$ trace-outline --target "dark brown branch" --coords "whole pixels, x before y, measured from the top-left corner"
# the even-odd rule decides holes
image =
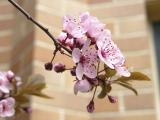
[[[13,0],[7,0],[17,9],[29,20],[37,26],[47,34],[52,40],[53,41],[56,48],[56,49],[60,49],[60,47],[67,51],[70,55],[71,54],[71,50],[70,50],[58,42],[54,37],[49,31],[48,29],[43,26],[35,20],[31,17],[33,16],[31,16],[20,6]]]

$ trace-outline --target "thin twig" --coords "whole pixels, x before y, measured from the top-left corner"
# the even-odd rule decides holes
[[[69,55],[62,50],[60,50],[60,53],[69,57],[72,58],[72,57],[73,56]]]
[[[94,100],[97,89],[97,86],[96,86],[94,91],[93,96],[91,100],[93,101]]]
[[[65,50],[70,54],[71,54],[71,50],[70,50],[58,42],[54,37],[49,31],[50,30],[46,28],[39,23],[35,20],[34,20],[30,14],[28,13],[20,6],[13,0],[7,0],[17,9],[29,20],[37,26],[47,34],[52,40],[53,41],[56,48],[57,49],[59,49],[59,46]]]

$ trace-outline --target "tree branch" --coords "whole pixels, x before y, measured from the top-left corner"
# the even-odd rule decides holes
[[[20,6],[13,0],[8,0],[11,4],[23,14],[26,18],[37,26],[47,34],[52,40],[53,41],[56,48],[57,49],[63,48],[65,50],[70,54],[71,54],[71,50],[70,50],[58,42],[58,40],[54,38],[54,36],[50,33],[48,29],[43,26],[35,20],[31,17],[33,16],[29,16],[31,15],[29,14]]]

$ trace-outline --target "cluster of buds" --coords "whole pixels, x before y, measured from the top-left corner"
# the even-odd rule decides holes
[[[58,73],[63,72],[66,70],[70,70],[72,76],[75,76],[76,80],[75,79],[74,92],[76,94],[79,92],[83,92],[81,93],[93,91],[94,87],[96,92],[97,87],[102,85],[101,84],[102,79],[98,77],[103,74],[100,74],[106,70],[100,70],[99,65],[101,63],[103,63],[108,69],[115,70],[115,72],[121,76],[129,77],[131,74],[125,66],[125,59],[119,48],[117,46],[112,40],[111,35],[111,33],[109,29],[105,29],[105,24],[101,23],[97,18],[92,16],[87,12],[85,12],[80,15],[77,19],[72,17],[68,15],[63,17],[63,29],[59,36],[58,35],[57,39],[61,45],[65,46],[67,49],[71,50],[71,54],[66,56],[71,57],[75,64],[71,69],[67,69],[65,65],[61,63],[56,63],[54,64],[51,62],[45,64],[45,69],[48,70],[53,70]],[[94,110],[94,95],[87,107],[88,112],[93,112]],[[107,94],[108,98],[111,103],[115,103],[117,100],[116,98]],[[109,78],[105,80],[105,85],[107,85],[111,86],[111,82],[109,82],[110,78]]]

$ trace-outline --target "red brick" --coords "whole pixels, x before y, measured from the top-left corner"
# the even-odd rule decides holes
[[[114,104],[112,104],[107,100],[109,99],[106,98],[102,99],[95,99],[95,109],[96,107],[95,112],[113,112],[117,111],[118,113],[119,106],[118,102]]]
[[[31,120],[59,120],[59,113],[58,112],[54,112],[50,110],[51,111],[47,110],[39,109],[35,108],[37,109],[33,109],[33,113],[31,115]]]
[[[143,111],[141,111],[142,115],[138,115],[140,114],[136,115],[125,116],[121,116],[117,115],[119,116],[116,115],[112,117],[104,117],[94,118],[91,120],[156,120],[156,115],[152,113],[148,114],[144,114],[143,116]]]
[[[30,32],[32,33],[28,33],[28,35],[27,35],[21,40],[20,41],[20,42],[15,45],[17,46],[14,46],[12,54],[12,60],[16,59],[16,56],[21,54],[23,52],[23,48],[24,49],[29,46],[33,45],[34,33],[35,32]]]
[[[13,27],[14,21],[15,20],[9,19],[11,20],[6,20],[0,21],[0,30],[11,29]]]
[[[13,13],[13,8],[11,4],[7,3],[8,4],[0,4],[0,8],[1,8],[0,12],[1,16],[3,14],[9,14]]]
[[[105,3],[109,3],[113,1],[114,0],[81,0],[84,2],[90,4],[94,4]]]
[[[0,36],[0,47],[6,47],[11,46],[11,35],[8,35],[4,36]]]
[[[125,33],[140,32],[146,31],[147,23],[146,25],[145,18],[141,18],[141,19],[134,17],[135,18],[130,18],[126,20],[122,20],[119,22],[120,24],[119,23],[120,31],[122,34]]]
[[[114,6],[106,8],[102,7],[91,9],[90,12],[93,16],[94,15],[99,18],[103,18],[114,17],[121,17],[132,16],[136,15],[145,14],[145,9],[143,4],[141,3],[137,3],[139,4],[130,4],[118,6]]]
[[[54,89],[52,90],[45,90],[45,93],[50,96],[54,98],[52,99],[44,99],[34,98],[34,102],[36,102],[40,104],[46,104],[46,102],[49,106],[60,107],[65,109],[69,109],[78,111],[82,111],[86,112],[86,105],[88,104],[89,100],[88,98],[79,96],[75,96],[74,93],[67,93],[63,91],[64,92],[55,91]]]
[[[143,55],[139,56],[134,56],[126,57],[126,64],[128,67],[132,67],[136,69],[144,69],[152,67],[151,66],[151,58],[150,57],[152,56],[148,55]]]
[[[126,110],[131,110],[146,109],[153,109],[154,107],[154,95],[152,94],[140,94],[139,96],[129,95],[124,97],[124,101]]]
[[[51,60],[53,55],[53,51],[46,48],[41,47],[37,46],[35,48],[35,59],[37,60],[45,63]],[[55,62],[61,62],[67,65],[68,69],[69,67],[70,69],[73,64],[73,62],[71,58],[64,56],[66,55],[60,55],[62,54],[58,53],[55,58],[54,61]]]
[[[80,115],[73,114],[75,115],[67,114],[66,113],[65,118],[64,120],[92,120],[89,118],[89,114],[87,118],[86,116],[88,115],[84,116]]]
[[[60,16],[55,15],[48,13],[44,11],[39,10],[38,12],[37,10],[37,16],[36,17],[41,23],[45,24],[54,28],[60,28],[61,27],[62,29],[62,17]]]
[[[10,61],[11,51],[9,50],[5,50],[7,51],[0,52],[0,63],[9,63]]]
[[[115,38],[115,42],[122,51],[128,51],[126,52],[130,51],[134,51],[143,50],[147,49],[145,50],[149,49],[149,42],[147,37],[142,37],[144,36],[140,37],[136,37],[128,38],[121,39],[123,38]]]

